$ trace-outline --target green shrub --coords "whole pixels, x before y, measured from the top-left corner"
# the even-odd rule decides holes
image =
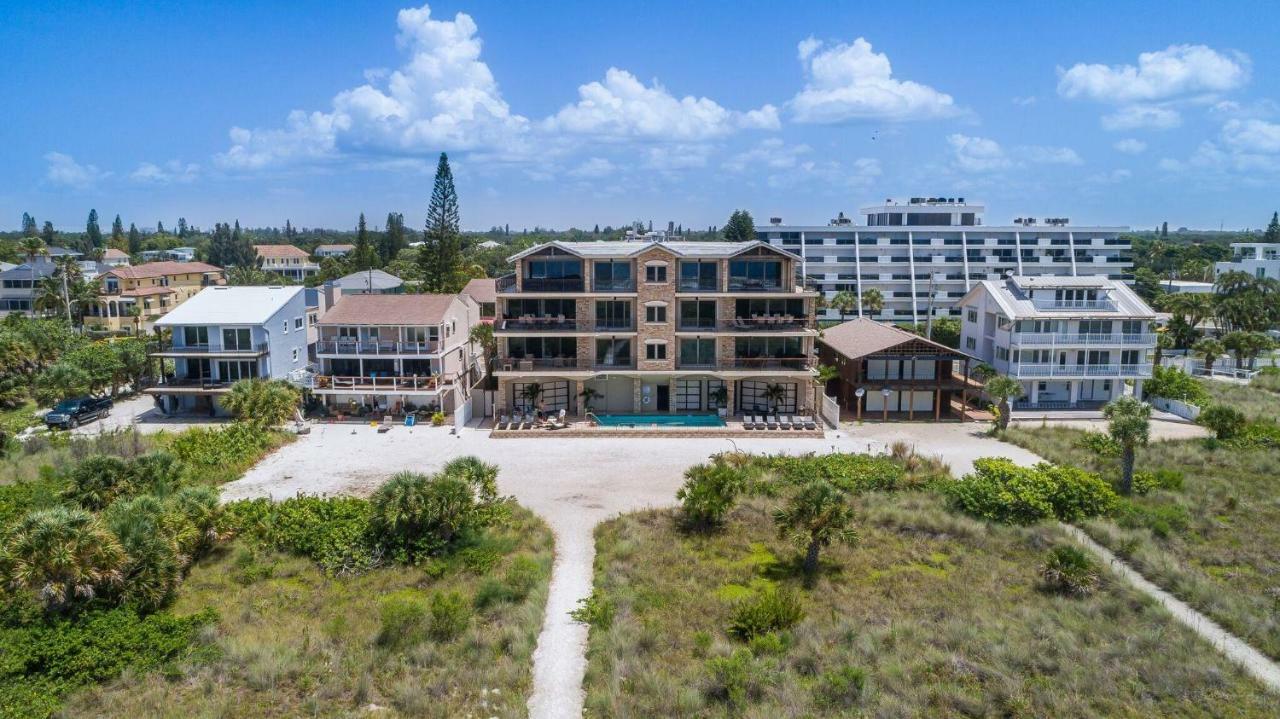
[[[0,551],[0,579],[12,592],[25,594],[48,609],[62,610],[78,603],[86,603],[96,598],[110,596],[120,588],[127,559],[117,539],[94,515],[81,509],[59,506],[27,513],[9,530]]]
[[[762,468],[777,473],[780,479],[790,484],[802,484],[815,479],[826,480],[845,492],[854,495],[872,491],[891,491],[900,487],[904,478],[905,470],[901,465],[889,457],[865,454],[833,453],[820,455],[807,454],[798,456],[778,455],[761,458],[758,462]]]
[[[491,578],[481,583],[473,600],[476,609],[483,610],[500,603],[514,603],[522,601],[526,598],[540,577],[542,572],[537,562],[527,557],[517,557],[501,579]]]
[[[156,496],[163,499],[189,483],[188,467],[172,453],[165,451],[156,451],[137,457],[129,463],[129,472],[132,484],[136,491]]]
[[[1158,489],[1170,491],[1182,491],[1184,480],[1183,473],[1176,470],[1162,468],[1152,472],[1140,471],[1135,473],[1133,483],[1133,491],[1135,495],[1144,495]]]
[[[259,554],[254,548],[247,546],[241,546],[236,552],[232,559],[233,575],[235,581],[245,587],[264,579],[268,579],[274,576],[276,566],[276,562],[265,562],[261,561]]]
[[[1100,457],[1119,457],[1122,449],[1119,443],[1107,433],[1085,431],[1076,443],[1079,448]]]
[[[737,649],[730,656],[716,657],[706,660],[705,665],[707,676],[705,692],[709,698],[729,705],[739,710],[760,699],[771,680],[770,676],[747,649]]]
[[[730,466],[726,463],[714,461],[708,464],[700,464],[689,468],[684,475],[686,480],[676,494],[677,499],[681,501],[684,520],[687,525],[696,528],[711,528],[721,524],[725,515],[733,506],[738,496],[744,489],[745,479],[741,471]]]
[[[1181,401],[1188,404],[1204,407],[1210,402],[1209,392],[1195,379],[1178,368],[1169,366],[1154,366],[1151,378],[1144,383],[1144,395]]]
[[[579,606],[570,612],[570,616],[576,621],[589,625],[592,629],[607,630],[611,627],[615,616],[616,608],[613,602],[608,596],[598,589],[594,589],[591,595],[579,600]]]
[[[471,483],[461,478],[441,474],[433,476],[401,471],[376,490],[371,500],[373,529],[377,541],[388,549],[398,561],[413,562],[440,552],[462,536],[488,523],[491,518],[477,501]]]
[[[1280,425],[1273,421],[1263,420],[1256,420],[1247,423],[1241,431],[1227,442],[1231,447],[1238,449],[1256,449],[1269,448],[1273,449],[1280,448]]]
[[[418,592],[411,590],[404,590],[384,596],[379,602],[380,628],[376,641],[381,646],[392,648],[406,646],[415,642],[423,637],[426,629],[428,612],[427,603]]]
[[[1048,519],[1074,521],[1111,512],[1117,505],[1118,497],[1112,488],[1095,474],[1071,467],[1041,463],[1033,467],[1022,467],[1005,458],[983,458],[975,461],[975,471],[958,480],[949,481],[941,485],[944,492],[958,509],[975,516],[992,521],[1025,525]]]
[[[371,539],[370,523],[371,511],[368,500],[348,497],[321,497],[301,495],[277,503],[266,499],[244,500],[226,505],[227,524],[258,546],[308,557],[328,573],[338,575],[359,573],[380,565],[382,555]]]
[[[863,696],[866,680],[866,671],[858,667],[846,666],[836,670],[825,672],[820,676],[814,693],[816,705],[824,709],[838,711],[849,710],[858,704]]]
[[[190,466],[198,475],[229,479],[239,473],[242,468],[251,463],[273,444],[273,433],[243,422],[235,422],[222,428],[193,427],[175,435],[169,440],[169,448],[178,459]]]
[[[471,607],[463,595],[457,592],[436,592],[431,595],[428,604],[430,619],[429,635],[438,641],[450,641],[462,634],[470,623],[472,615]]]
[[[759,635],[789,629],[802,620],[804,613],[799,596],[792,590],[770,586],[753,596],[736,603],[731,610],[728,631],[733,636],[740,640],[748,641]]]
[[[0,715],[19,717],[45,717],[57,710],[61,696],[80,687],[112,679],[123,671],[146,672],[184,654],[200,628],[215,621],[216,617],[211,610],[187,617],[176,617],[163,612],[142,617],[134,608],[122,607],[105,610],[89,610],[67,617],[42,616],[11,608],[0,626]]]
[[[1222,405],[1214,405],[1207,408],[1197,417],[1196,422],[1208,428],[1215,433],[1216,439],[1225,440],[1235,437],[1245,427],[1247,420],[1243,413],[1233,407]]]
[[[1096,589],[1100,581],[1099,573],[1092,559],[1082,550],[1073,546],[1061,545],[1053,548],[1049,551],[1044,562],[1039,569],[1040,576],[1046,589],[1070,596],[1087,596]]]
[[[1123,502],[1116,514],[1116,523],[1127,529],[1146,529],[1161,539],[1185,532],[1189,528],[1191,519],[1189,511],[1181,505],[1170,503],[1151,507],[1132,502]]]
[[[118,540],[126,555],[121,592],[122,599],[138,606],[143,611],[153,611],[168,603],[180,582],[185,561],[180,556],[174,533],[184,531],[179,520],[168,515],[162,502],[149,494],[113,503],[103,515],[106,525]]]
[[[430,419],[432,426],[439,427],[444,425],[446,420],[446,416],[444,412],[440,411],[436,411],[431,415]]]
[[[100,511],[120,497],[132,492],[132,477],[128,463],[119,457],[106,455],[96,455],[87,458],[72,467],[68,475],[68,484],[65,491],[66,498],[90,511]]]

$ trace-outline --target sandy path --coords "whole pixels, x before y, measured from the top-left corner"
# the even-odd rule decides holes
[[[456,456],[473,455],[500,466],[499,488],[545,519],[555,534],[556,553],[543,625],[534,656],[533,692],[527,706],[534,719],[576,717],[582,714],[587,626],[574,622],[567,613],[591,592],[594,554],[593,529],[598,523],[626,511],[673,505],[685,468],[727,449],[773,453],[880,451],[895,440],[909,442],[922,454],[939,456],[958,476],[971,470],[974,458],[1003,455],[1021,464],[1033,464],[1040,458],[1024,449],[982,436],[983,424],[920,424],[851,425],[822,439],[804,439],[768,434],[742,439],[574,439],[545,434],[525,439],[490,439],[486,431],[469,429],[454,437],[443,427],[396,428],[381,436],[366,426],[320,425],[255,466],[243,478],[224,487],[225,500],[259,497],[286,498],[300,492],[366,495],[397,470],[434,471]]]

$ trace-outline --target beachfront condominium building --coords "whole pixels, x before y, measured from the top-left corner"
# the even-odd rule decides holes
[[[894,322],[923,322],[932,310],[934,316],[955,315],[954,303],[981,280],[998,280],[1010,274],[1029,276],[1104,276],[1118,280],[1131,280],[1132,264],[1129,240],[1119,237],[1128,227],[1072,226],[1066,218],[1018,218],[1010,225],[983,225],[984,205],[965,202],[965,198],[912,198],[905,203],[889,202],[860,209],[866,225],[856,225],[842,214],[827,225],[783,225],[779,217],[756,229],[759,239],[800,256],[809,285],[818,288],[828,300],[847,289],[860,299],[867,289],[879,290],[884,306],[874,318]],[[840,311],[828,306],[821,319],[842,319]],[[848,314],[859,314],[860,305]]]
[[[293,280],[300,281],[319,272],[319,265],[311,259],[310,255],[304,250],[292,245],[253,245],[261,269],[278,274]]]
[[[92,260],[84,260],[80,252],[59,247],[48,247],[42,253],[30,256],[22,263],[0,272],[0,316],[12,314],[34,315],[46,280],[54,276],[61,262],[74,261],[83,279],[90,282],[112,267]]]
[[[1280,279],[1280,243],[1231,243],[1233,258],[1229,261],[1222,261],[1215,263],[1215,276],[1231,271],[1245,272],[1257,278]]]
[[[1099,406],[1122,394],[1126,381],[1132,381],[1139,397],[1143,380],[1152,376],[1151,358],[1155,345],[1155,313],[1126,283],[1102,276],[1013,276],[1003,280],[980,280],[956,305],[961,313],[961,350],[991,365],[998,372],[1019,380],[1024,393],[1014,406],[1031,409],[1084,408]]]
[[[747,412],[812,413],[815,384],[812,375],[816,293],[806,289],[800,276],[800,257],[763,242],[702,242],[637,240],[601,242],[553,242],[532,247],[512,257],[515,273],[497,280],[495,335],[498,341],[496,406],[499,412],[539,409],[580,414]]]
[[[413,294],[344,294],[318,321],[319,337],[316,346],[318,369],[312,380],[312,390],[333,412],[364,410],[381,414],[396,414],[419,409],[452,411],[470,396],[469,388],[478,380],[483,367],[482,348],[470,341],[470,328],[480,322],[480,307],[469,295]]]
[[[156,330],[169,330],[170,337],[151,357],[164,362],[172,362],[172,372],[163,373],[161,383],[144,391],[157,398],[162,412],[220,413],[218,397],[228,392],[235,381],[255,378],[288,380],[307,367],[307,345],[306,308],[303,287],[261,286],[218,286],[206,288],[155,322]]]
[[[84,323],[90,328],[109,331],[130,330],[135,331],[150,330],[156,320],[207,287],[225,284],[225,274],[221,268],[201,262],[183,262],[161,261],[132,266],[115,267],[99,277],[99,293],[95,302],[90,305]]]

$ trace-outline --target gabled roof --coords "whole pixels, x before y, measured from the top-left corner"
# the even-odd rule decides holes
[[[219,286],[205,288],[181,304],[158,321],[156,326],[209,325],[262,325],[294,298],[302,296],[303,288],[298,286]]]
[[[352,244],[340,244],[321,244],[316,247],[316,252],[325,251],[353,251],[356,247]]]
[[[322,317],[317,324],[326,326],[341,325],[417,326],[441,324],[458,295],[434,294],[384,295],[377,294],[343,295]]]
[[[221,268],[202,262],[189,262],[162,261],[145,263],[138,265],[113,268],[105,274],[114,275],[123,279],[143,279],[186,274],[201,274],[213,272],[222,272]]]
[[[294,245],[253,245],[255,252],[259,257],[279,259],[288,258],[306,258],[310,256],[307,252],[295,246]]]
[[[469,295],[478,303],[496,303],[497,299],[496,283],[496,279],[490,278],[477,278],[469,281],[462,291],[464,293]]]
[[[1001,281],[983,280],[976,283],[954,306],[962,307],[980,293],[986,293],[998,307],[1003,315],[1011,320],[1028,319],[1066,319],[1070,318],[1099,319],[1155,319],[1157,313],[1124,282],[1101,276],[1043,277],[1013,276]],[[1073,288],[1103,290],[1114,305],[1114,309],[1104,308],[1057,309],[1049,310],[1037,308],[1028,292],[1037,289],[1068,289]]]
[[[105,250],[103,255],[104,259],[128,259],[129,254],[117,248],[109,248]]]
[[[366,291],[393,289],[404,285],[403,279],[381,270],[373,270],[355,272],[333,281],[334,285],[343,290],[368,290]]]
[[[879,353],[897,346],[913,342],[927,345],[940,352],[964,356],[964,352],[925,338],[903,329],[866,318],[856,318],[841,324],[824,329],[817,340],[847,358],[854,359]]]
[[[801,259],[798,255],[760,240],[746,242],[709,241],[705,242],[679,241],[665,242],[651,241],[647,242],[623,241],[577,242],[555,241],[536,245],[508,258],[508,261],[514,261],[543,250],[553,247],[583,258],[622,258],[635,256],[653,248],[662,248],[679,257],[698,258],[729,258],[758,247],[762,247],[789,258],[797,260]]]

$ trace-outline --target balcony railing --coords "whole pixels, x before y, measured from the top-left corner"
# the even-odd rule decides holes
[[[719,291],[719,285],[717,279],[687,279],[683,278],[678,281],[677,291],[683,292],[700,291],[710,292]]]
[[[562,357],[550,358],[527,358],[503,358],[498,361],[498,368],[504,371],[531,371],[547,369],[592,370],[611,370],[634,369],[635,365],[634,359],[629,357],[606,360],[599,360],[595,358]]]
[[[314,389],[319,390],[363,392],[431,392],[452,384],[452,378],[438,375],[426,376],[362,376],[316,375],[314,379]]]
[[[231,387],[232,381],[195,377],[164,377],[154,388],[194,389],[211,390],[225,389]]]
[[[498,277],[496,280],[496,292],[514,292],[516,287],[516,276],[513,274],[509,274]]]
[[[527,292],[583,292],[585,286],[583,278],[523,278],[520,291]],[[506,291],[515,291],[514,287]]]
[[[632,318],[624,318],[608,320],[591,320],[568,318],[562,316],[550,317],[524,316],[523,317],[502,319],[496,329],[500,332],[605,332],[634,331],[635,324]]]
[[[782,282],[776,282],[743,278],[735,278],[731,277],[728,286],[729,291],[734,292],[782,292],[784,289]]]
[[[356,355],[414,355],[435,354],[440,350],[440,342],[359,341],[351,340],[319,340],[316,348],[317,354]]]
[[[816,328],[816,322],[806,318],[791,316],[776,316],[772,317],[737,318],[724,320],[701,319],[695,320],[678,320],[677,331],[688,332],[731,332],[748,333],[793,332]]]
[[[165,347],[155,354],[177,355],[188,354],[260,354],[268,352],[268,344],[263,342],[244,346],[235,346],[200,344],[176,345]]]
[[[1154,345],[1157,335],[1150,333],[1012,333],[1010,343],[1021,345]]]
[[[1152,364],[1095,364],[1061,365],[1050,363],[1021,363],[1010,366],[1010,374],[1019,378],[1066,377],[1151,377]]]
[[[813,357],[760,357],[754,358],[736,357],[720,361],[720,368],[727,369],[769,370],[775,369],[790,370],[807,370],[813,367],[814,361]]]
[[[1110,299],[1067,299],[1045,298],[1032,298],[1033,306],[1039,310],[1115,310],[1115,305]]]
[[[603,279],[597,278],[593,280],[593,289],[597,292],[634,292],[636,287],[634,278],[620,279]]]

